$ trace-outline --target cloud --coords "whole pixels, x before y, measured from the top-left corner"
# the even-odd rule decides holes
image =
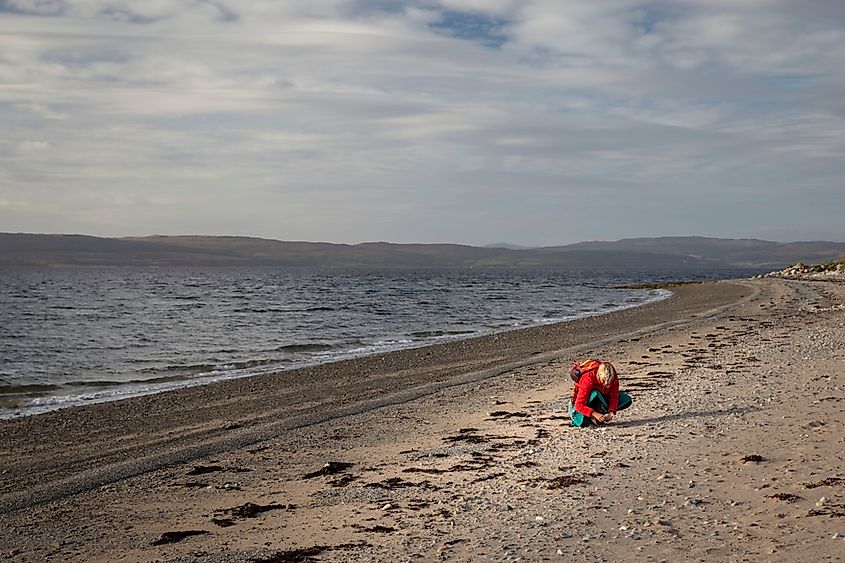
[[[18,110],[29,112],[44,119],[67,119],[67,115],[53,110],[47,105],[36,103],[14,103],[14,108]]]
[[[817,201],[840,201],[845,131],[844,11],[838,2],[611,0],[600,2],[438,0],[388,1],[155,0],[141,3],[116,0],[0,0],[0,117],[4,124],[0,153],[5,162],[0,199],[28,202],[26,213],[0,214],[8,229],[29,230],[43,224],[97,234],[164,232],[213,232],[352,242],[363,240],[554,243],[593,238],[670,234],[745,235],[784,232],[779,213],[753,202],[770,195],[793,207],[809,189]],[[578,208],[609,213],[611,227],[600,229]],[[703,218],[690,217],[689,208],[714,210],[713,195],[722,211]],[[837,221],[830,206],[813,215],[822,222]],[[654,221],[654,210],[685,220]],[[812,221],[806,220],[799,231],[814,239]]]
[[[134,2],[126,0],[0,0],[0,12],[4,12],[29,15],[91,19],[139,24],[149,24],[179,16],[183,16],[190,12],[225,21],[238,20],[238,15],[223,3],[215,0],[146,0],[142,2]]]
[[[29,152],[40,151],[48,149],[52,145],[48,142],[44,141],[30,140],[19,142],[18,147],[19,152]]]

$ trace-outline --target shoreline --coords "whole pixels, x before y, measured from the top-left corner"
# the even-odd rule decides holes
[[[590,538],[604,546],[606,560],[629,558],[720,560],[727,558],[829,560],[844,544],[833,538],[843,497],[843,422],[820,414],[845,398],[841,352],[845,340],[842,286],[773,280],[738,280],[681,288],[667,300],[614,314],[346,362],[276,378],[272,376],[0,422],[0,454],[6,472],[0,493],[0,526],[9,531],[0,547],[13,560],[240,562],[309,553],[327,560],[490,559],[596,559]],[[586,354],[612,359],[622,373],[622,387],[635,394],[635,404],[607,428],[583,431],[566,426],[567,361]],[[305,479],[330,461],[351,463],[347,470]],[[171,543],[158,543],[169,532],[203,532]],[[814,357],[817,372],[798,370],[808,354]],[[795,389],[814,400],[805,403]]]
[[[645,298],[644,302],[633,305],[620,305],[601,311],[596,311],[561,320],[545,322],[535,322],[516,327],[475,331],[472,335],[412,342],[408,344],[382,350],[373,345],[371,350],[358,352],[354,350],[338,352],[336,356],[325,359],[307,358],[291,366],[277,366],[266,369],[246,370],[243,374],[229,373],[206,377],[190,376],[180,380],[156,384],[155,379],[148,383],[137,381],[109,385],[100,390],[79,395],[68,393],[45,397],[47,403],[34,405],[30,403],[13,407],[7,406],[18,401],[38,400],[39,397],[18,397],[0,396],[0,420],[11,420],[24,417],[37,416],[58,410],[137,398],[149,395],[180,390],[198,386],[212,385],[220,382],[263,375],[271,375],[294,370],[313,367],[348,360],[355,360],[390,353],[451,343],[463,340],[488,337],[503,333],[542,326],[573,322],[586,317],[605,315],[650,304],[667,299],[672,295],[670,289],[685,283],[657,283],[640,286],[618,286],[610,289],[665,289],[667,294]]]
[[[610,338],[626,338],[632,330],[649,329],[684,320],[735,299],[747,298],[752,292],[743,281],[721,281],[702,286],[679,288],[668,299],[608,314],[445,343],[198,386],[118,401],[68,408],[29,417],[0,420],[0,452],[14,452],[14,457],[0,454],[0,461],[10,472],[0,486],[0,510],[51,500],[161,467],[190,461],[228,448],[243,447],[294,428],[354,410],[361,404],[377,404],[389,396],[415,389],[430,393],[468,373],[491,377],[525,363],[539,362],[541,354],[563,355]],[[55,459],[44,460],[41,451],[57,449]],[[92,441],[101,445],[95,453],[85,446]],[[37,447],[31,443],[31,436],[40,436]],[[150,452],[149,443],[157,444],[157,452]],[[66,445],[60,449],[54,442]]]

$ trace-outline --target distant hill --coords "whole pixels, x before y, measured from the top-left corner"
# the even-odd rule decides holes
[[[800,261],[808,263],[833,261],[845,256],[845,243],[826,242],[776,243],[767,241],[681,237],[627,239],[614,242],[586,242],[566,246],[525,249],[478,247],[454,244],[397,244],[377,242],[352,245],[311,242],[290,242],[259,238],[222,236],[164,236],[117,238],[104,238],[81,235],[56,235],[0,233],[0,266],[212,266],[228,267],[247,266],[354,268],[556,268],[615,271],[685,271],[747,268],[756,270],[782,268]]]
[[[635,238],[609,242],[594,241],[556,247],[544,247],[541,251],[547,253],[565,253],[578,250],[594,252],[603,251],[646,252],[690,257],[739,267],[758,268],[778,267],[782,265],[793,265],[797,262],[812,263],[828,262],[845,256],[845,243],[824,241],[780,243],[754,239],[729,239],[698,237],[659,237],[657,238]]]
[[[494,243],[485,245],[484,248],[502,248],[514,250],[527,250],[537,248],[537,247],[526,246],[513,244],[504,242]]]

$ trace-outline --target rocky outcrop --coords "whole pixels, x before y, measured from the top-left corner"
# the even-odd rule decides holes
[[[838,261],[821,264],[816,264],[806,265],[800,262],[791,267],[761,275],[756,277],[761,278],[765,277],[770,278],[774,277],[792,279],[821,279],[828,280],[845,281],[845,258]]]

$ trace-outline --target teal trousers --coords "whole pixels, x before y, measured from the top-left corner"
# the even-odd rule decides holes
[[[609,411],[608,400],[603,394],[593,389],[587,402],[587,405],[596,411],[602,414],[607,414]],[[571,425],[578,427],[588,426],[591,422],[590,418],[575,410],[574,400],[570,397],[568,408],[571,421]],[[626,392],[619,392],[617,411],[622,410],[629,407],[632,403],[632,399]]]

